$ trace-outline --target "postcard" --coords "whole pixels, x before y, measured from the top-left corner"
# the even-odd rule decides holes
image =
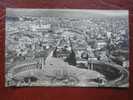
[[[66,87],[125,87],[129,87],[129,41],[128,10],[109,10],[75,9],[37,9],[15,8],[6,8],[5,30],[5,86],[8,87],[12,86],[17,87],[32,87],[36,86],[57,87],[65,86]]]

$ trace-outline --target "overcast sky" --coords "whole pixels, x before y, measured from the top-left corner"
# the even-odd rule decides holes
[[[7,8],[6,11],[6,16],[59,16],[74,17],[86,17],[92,15],[102,15],[106,16],[104,15],[111,16],[128,16],[128,10],[91,10],[87,9],[89,10],[85,9],[32,9],[16,8]]]

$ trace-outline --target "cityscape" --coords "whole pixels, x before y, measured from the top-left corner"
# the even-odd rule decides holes
[[[26,86],[30,87],[35,86],[56,86],[79,87],[129,87],[129,40],[128,17],[128,11],[124,10],[117,11],[113,10],[108,11],[104,10],[81,10],[59,9],[19,9],[7,8],[6,11],[6,29],[5,52],[5,59],[6,57],[5,66],[5,86],[10,87],[8,86],[22,87]]]

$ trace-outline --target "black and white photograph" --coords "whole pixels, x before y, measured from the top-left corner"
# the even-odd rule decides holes
[[[42,9],[10,8],[6,8],[5,29],[5,87],[32,87],[36,86],[51,87],[99,87],[104,87],[129,88],[129,35],[128,10],[103,10],[81,9]]]

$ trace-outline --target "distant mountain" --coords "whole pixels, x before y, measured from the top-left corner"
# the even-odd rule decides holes
[[[6,15],[6,20],[11,21],[19,21],[19,17],[7,16]]]

